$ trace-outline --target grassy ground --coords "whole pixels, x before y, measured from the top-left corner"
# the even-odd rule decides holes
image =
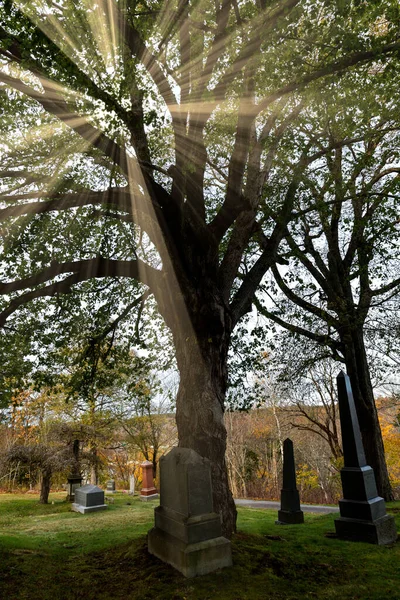
[[[39,505],[35,496],[0,494],[0,598],[11,600],[151,600],[244,600],[319,599],[400,600],[400,543],[390,547],[381,547],[360,543],[343,542],[334,538],[334,516],[305,514],[305,525],[275,526],[276,511],[239,508],[238,531],[232,541],[234,566],[209,575],[187,580],[172,568],[149,555],[146,550],[146,532],[152,526],[154,502],[145,503],[122,494],[115,494],[115,502],[106,511],[84,515],[72,513],[62,494],[51,494],[49,506]],[[400,530],[400,502],[390,504],[389,509],[395,516]]]

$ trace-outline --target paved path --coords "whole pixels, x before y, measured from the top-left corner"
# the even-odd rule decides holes
[[[241,506],[264,509],[271,509],[280,510],[280,502],[271,501],[267,501],[244,499],[235,499],[235,505]],[[301,504],[301,509],[305,512],[309,512],[323,514],[336,513],[340,512],[338,507],[325,506],[317,505],[311,505]]]

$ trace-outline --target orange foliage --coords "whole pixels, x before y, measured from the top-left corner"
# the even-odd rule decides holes
[[[392,486],[396,488],[400,487],[400,423],[399,419],[400,407],[399,403],[390,398],[379,398],[377,401],[377,406],[384,445],[387,464]]]

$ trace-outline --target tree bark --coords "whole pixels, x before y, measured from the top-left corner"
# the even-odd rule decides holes
[[[221,517],[223,535],[229,538],[236,529],[236,508],[229,486],[225,455],[227,434],[223,418],[224,414],[224,405],[227,383],[227,356],[230,333],[230,329],[227,325],[227,311],[222,304],[216,305],[214,295],[214,303],[192,298],[195,305],[201,305],[204,309],[191,312],[193,330],[189,331],[182,325],[173,329],[177,361],[180,374],[180,381],[176,404],[176,417],[178,432],[179,446],[192,449],[202,456],[210,459],[213,490],[214,509]]]
[[[47,470],[48,469],[43,469],[41,473],[42,477],[40,494],[40,498],[39,502],[42,504],[48,504],[48,499],[50,491],[51,485],[51,478],[52,474],[51,471]]]
[[[91,447],[90,452],[91,463],[90,482],[93,486],[98,484],[98,462],[97,447],[94,443]]]
[[[393,501],[394,497],[389,478],[386,462],[383,441],[372,386],[362,330],[354,328],[342,334],[342,341],[347,372],[350,378],[367,462],[374,470],[378,493],[382,497],[387,501]]]

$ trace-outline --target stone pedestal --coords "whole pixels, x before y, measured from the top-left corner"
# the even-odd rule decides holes
[[[157,490],[154,486],[153,470],[153,466],[152,462],[148,461],[144,461],[141,465],[142,471],[142,488],[140,492],[140,499],[143,501],[147,501],[155,499],[159,497]]]
[[[82,482],[82,476],[79,474],[72,474],[67,477],[67,501],[72,502],[74,502],[75,498],[75,490],[81,486]]]
[[[94,512],[108,508],[104,501],[104,491],[94,485],[89,484],[75,489],[75,502],[71,505],[72,510],[85,514],[90,512]]]
[[[160,460],[160,506],[155,509],[155,526],[148,534],[148,551],[173,566],[187,577],[205,574],[226,566],[232,566],[231,547],[230,541],[221,535],[221,517],[213,511],[213,507],[210,462],[192,450],[184,448],[174,448],[171,452]]]
[[[339,538],[350,540],[381,544],[393,543],[397,538],[397,533],[394,518],[387,514],[384,499],[378,496],[373,468],[367,465],[349,377],[341,371],[337,378],[339,406],[344,459],[344,467],[341,471],[343,498],[339,502],[340,518],[335,520],[336,532]]]
[[[284,442],[283,447],[283,487],[281,491],[281,508],[278,512],[278,519],[275,523],[280,525],[289,524],[299,524],[304,522],[304,516],[300,506],[299,494],[296,485],[296,475],[294,458],[293,443],[288,437]]]

